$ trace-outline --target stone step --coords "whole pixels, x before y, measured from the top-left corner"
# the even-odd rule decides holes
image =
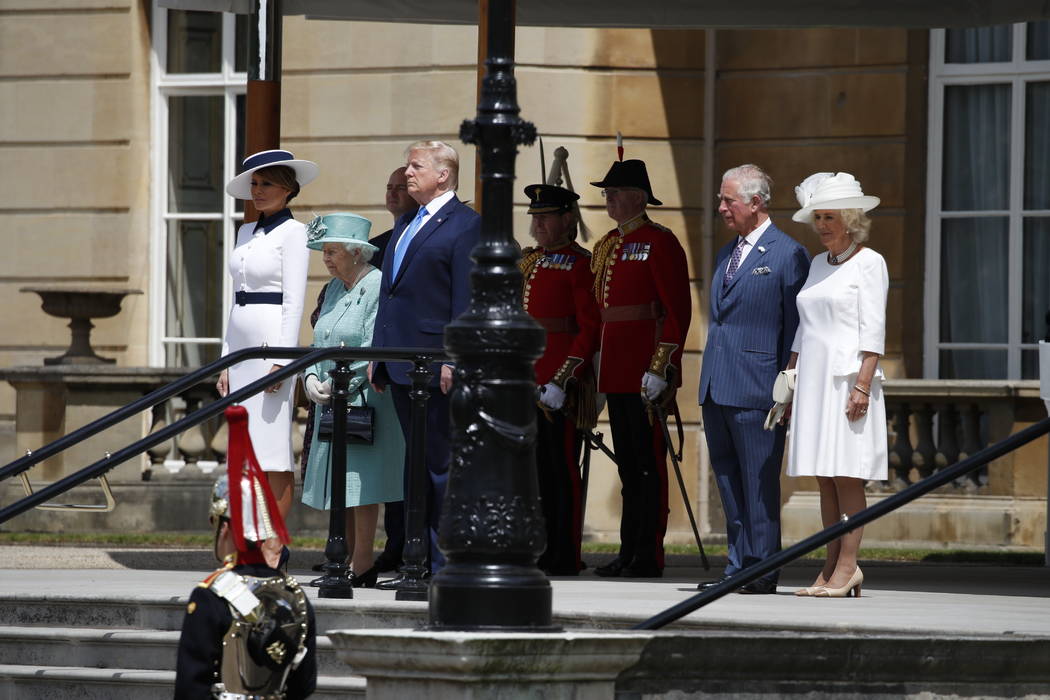
[[[0,626],[36,626],[77,627],[174,631],[180,630],[188,597],[188,592],[177,597],[140,595],[123,598],[107,593],[59,596],[43,594],[0,594]],[[357,628],[417,628],[427,623],[427,602],[408,603],[391,600],[313,600],[318,630]]]
[[[46,667],[27,665],[0,664],[0,700],[67,700],[74,697],[80,700],[169,700],[173,694],[175,671],[112,668],[99,669],[62,666]],[[365,698],[365,681],[358,677],[319,676],[314,698]]]
[[[100,669],[116,666],[126,669],[175,671],[179,631],[60,627],[21,626],[0,626],[0,659],[9,664],[45,667],[60,665]],[[348,674],[348,667],[337,658],[332,644],[327,636],[321,635],[317,639],[318,674],[337,676]]]

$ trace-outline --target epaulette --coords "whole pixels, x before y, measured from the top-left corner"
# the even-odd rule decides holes
[[[585,248],[578,243],[574,241],[570,245],[570,249],[575,253],[584,257],[589,258],[592,256],[592,252]]]
[[[256,619],[256,610],[260,607],[260,602],[243,577],[229,569],[219,571],[210,579],[209,588],[214,594],[223,599],[243,617],[251,621]]]
[[[232,569],[234,565],[233,561],[231,560],[225,563],[223,567],[221,567],[210,574],[201,582],[197,584],[197,587],[208,589],[210,589],[217,578],[223,573]]]

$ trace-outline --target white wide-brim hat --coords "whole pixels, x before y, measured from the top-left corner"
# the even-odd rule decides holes
[[[792,220],[801,223],[812,223],[814,210],[822,210],[861,209],[866,212],[879,205],[880,199],[875,196],[864,195],[860,185],[853,175],[845,172],[833,173],[824,172],[811,175],[795,188],[796,197],[801,208],[793,214]]]
[[[320,171],[317,164],[311,161],[295,159],[292,153],[285,150],[276,149],[259,152],[246,157],[242,163],[242,171],[227,184],[226,190],[229,195],[244,200],[251,200],[250,183],[252,173],[261,169],[276,166],[286,166],[292,168],[296,174],[296,179],[301,188],[315,179]]]

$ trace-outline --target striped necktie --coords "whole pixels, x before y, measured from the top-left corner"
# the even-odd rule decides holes
[[[723,281],[723,290],[729,285],[736,273],[742,256],[743,248],[747,240],[741,237],[737,245],[734,249],[727,269]]]

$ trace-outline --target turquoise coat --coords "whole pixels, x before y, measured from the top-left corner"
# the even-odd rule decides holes
[[[346,507],[403,500],[404,439],[390,393],[376,393],[367,382],[367,361],[351,362],[350,396],[352,405],[362,405],[359,389],[363,387],[365,400],[375,409],[375,439],[372,445],[351,444],[346,447]],[[381,273],[374,269],[358,281],[354,288],[347,290],[341,280],[333,278],[326,288],[325,295],[314,331],[313,347],[339,346],[341,342],[347,347],[366,347],[371,345],[377,310]],[[303,486],[302,502],[317,509],[329,509],[331,504],[330,443],[316,438],[321,411],[317,409],[314,420],[314,439],[311,446]],[[323,383],[335,367],[335,361],[323,361],[307,369],[304,375],[315,374]]]

